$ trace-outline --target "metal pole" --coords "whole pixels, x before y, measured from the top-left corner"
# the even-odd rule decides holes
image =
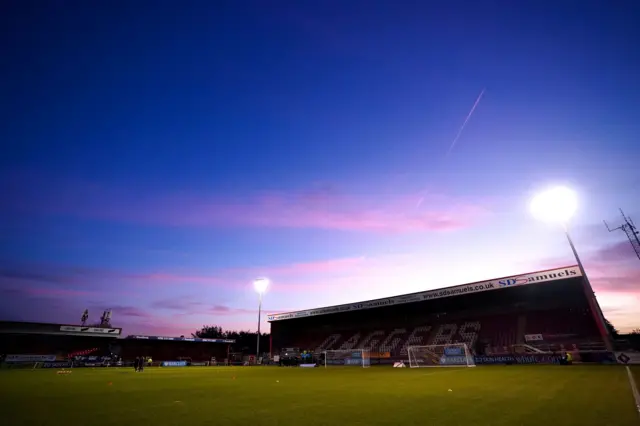
[[[570,235],[567,225],[563,225],[565,234],[575,258],[583,278],[584,288],[587,300],[606,347],[608,351],[613,351],[613,347],[609,331],[606,325],[605,319],[587,275],[581,260]]]
[[[258,361],[260,346],[260,330],[261,314],[262,296],[262,292],[260,292],[259,295],[259,302],[258,319],[257,336],[256,357],[256,364]]]

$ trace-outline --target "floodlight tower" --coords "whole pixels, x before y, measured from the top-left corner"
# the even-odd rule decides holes
[[[613,347],[610,335],[601,309],[582,263],[569,232],[568,223],[571,218],[577,209],[577,197],[574,191],[565,187],[555,187],[541,193],[534,197],[530,206],[533,216],[542,221],[550,223],[557,223],[562,224],[566,237],[573,253],[583,278],[583,286],[588,303],[600,332],[606,346],[607,350],[612,351]]]
[[[259,294],[258,324],[257,329],[257,335],[256,358],[256,363],[259,356],[260,344],[260,332],[261,314],[262,298],[264,293],[267,289],[269,285],[269,280],[266,278],[259,278],[253,281],[255,291]]]
[[[640,258],[640,240],[639,235],[640,233],[637,229],[631,218],[625,215],[621,208],[620,210],[623,220],[623,224],[615,228],[611,229],[605,221],[603,221],[609,232],[620,230],[624,231],[628,238],[639,260]]]

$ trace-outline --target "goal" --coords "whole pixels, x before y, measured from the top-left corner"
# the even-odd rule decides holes
[[[352,366],[366,368],[370,367],[370,351],[362,349],[352,349],[348,350],[328,350],[323,352],[324,356],[324,362],[325,368],[332,366]]]
[[[443,345],[408,346],[408,350],[409,364],[411,368],[430,367],[476,367],[475,362],[473,357],[466,344],[447,344]]]

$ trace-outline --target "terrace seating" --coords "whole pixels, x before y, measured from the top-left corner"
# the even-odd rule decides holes
[[[514,344],[518,343],[518,332],[517,327],[518,321],[516,315],[504,316],[498,316],[486,317],[482,319],[482,326],[478,338],[483,342],[488,342],[489,346],[498,347],[509,347]]]
[[[399,355],[406,356],[408,352],[408,347],[414,345],[422,345],[426,344],[428,337],[432,327],[427,325],[427,326],[416,327],[411,333],[406,340],[399,351]]]
[[[422,324],[414,322],[413,326],[401,326],[403,320],[389,319],[390,327],[375,326],[370,328],[323,327],[324,332],[319,330],[311,330],[307,333],[300,332],[300,338],[289,335],[290,343],[286,347],[315,348],[317,352],[328,350],[368,349],[374,352],[390,352],[392,357],[403,357],[407,355],[407,348],[412,345],[439,345],[457,343],[465,343],[473,353],[480,342],[486,352],[495,354],[510,353],[514,344],[527,343],[523,337],[527,334],[542,334],[548,347],[552,342],[557,349],[585,348],[585,344],[599,341],[597,331],[587,309],[567,309],[527,312],[509,312],[493,315],[445,314],[432,315],[424,319]]]
[[[96,352],[101,348],[93,348],[84,350],[76,351],[68,353],[67,358],[73,358],[77,356],[84,356],[89,355]]]
[[[341,334],[335,333],[330,335],[325,339],[323,340],[321,344],[317,346],[316,351],[317,352],[323,352],[321,351],[332,349],[336,343],[340,340],[341,336]],[[294,346],[297,347],[301,347],[299,346]]]
[[[525,335],[538,334],[542,335],[542,341],[531,342],[534,346],[550,350],[572,350],[584,347],[588,350],[601,349],[603,344],[589,309],[569,309],[559,309],[529,312],[526,315]]]

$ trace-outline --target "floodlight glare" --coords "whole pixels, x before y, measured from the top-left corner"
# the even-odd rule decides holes
[[[574,191],[565,187],[555,187],[541,193],[534,197],[530,205],[531,213],[538,219],[545,222],[566,223],[574,214],[577,208],[577,197]]]
[[[577,209],[578,202],[576,193],[569,188],[559,186],[540,193],[532,199],[530,206],[531,213],[538,219],[546,222],[561,223],[563,226],[565,235],[570,246],[583,278],[582,280],[585,291],[588,296],[588,302],[595,320],[597,324],[602,338],[608,351],[613,351],[613,345],[603,314],[578,253],[569,232],[568,222],[574,214]]]
[[[260,331],[261,321],[261,314],[263,294],[267,289],[269,285],[269,280],[266,278],[256,278],[253,283],[255,290],[259,295],[258,318],[257,330],[256,355],[256,363],[260,357],[260,339],[261,335]]]
[[[265,292],[269,285],[269,280],[266,278],[259,278],[255,280],[254,281],[254,287],[256,291],[260,294],[262,294]]]

